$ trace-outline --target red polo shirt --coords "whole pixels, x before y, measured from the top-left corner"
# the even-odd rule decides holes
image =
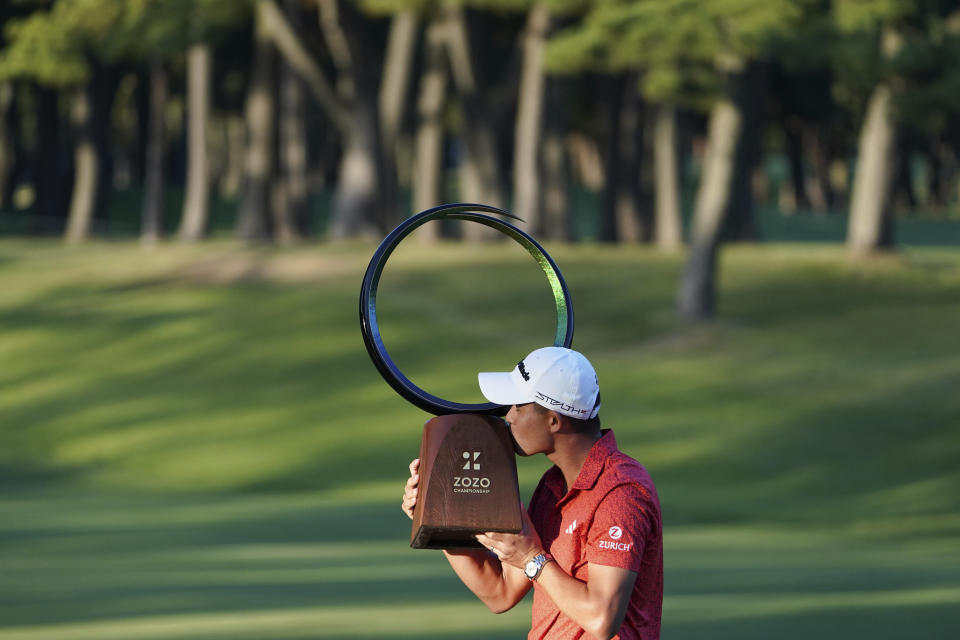
[[[589,563],[626,569],[637,573],[624,621],[617,638],[650,640],[659,639],[663,588],[662,532],[660,507],[653,481],[643,465],[618,450],[612,430],[605,430],[602,436],[593,446],[573,486],[564,494],[565,482],[560,469],[555,466],[545,473],[533,495],[529,509],[531,519],[545,547],[560,567],[568,574],[584,582],[589,578]],[[586,635],[585,631],[559,610],[547,594],[535,581],[530,640],[578,639]]]

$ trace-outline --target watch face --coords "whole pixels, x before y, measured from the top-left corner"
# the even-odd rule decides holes
[[[525,573],[528,578],[533,578],[537,573],[537,565],[535,561],[531,560],[525,566]]]

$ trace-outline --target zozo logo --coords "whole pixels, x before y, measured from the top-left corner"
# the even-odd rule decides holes
[[[482,452],[476,451],[472,453],[472,461],[471,458],[471,452],[464,451],[462,456],[466,462],[462,468],[465,470],[471,470],[471,469],[476,471],[480,470],[480,463],[477,461],[480,456]]]
[[[471,488],[481,488],[486,489],[490,487],[490,479],[485,477],[480,478],[476,477],[471,478],[469,477],[460,477],[454,476],[454,487]]]
[[[491,480],[487,477],[478,477],[454,476],[453,481],[454,493],[490,494]],[[464,461],[462,469],[468,471],[479,471],[482,467],[478,460],[482,453],[481,451],[465,451],[461,454]]]

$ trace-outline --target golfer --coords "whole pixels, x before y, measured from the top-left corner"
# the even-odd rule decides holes
[[[490,402],[511,406],[506,416],[518,455],[545,454],[554,466],[546,471],[523,514],[524,526],[521,534],[487,533],[476,536],[485,549],[444,550],[446,557],[459,578],[490,609],[498,614],[514,607],[533,586],[534,593],[530,639],[618,638],[651,640],[659,638],[663,579],[661,511],[655,487],[644,466],[618,450],[612,431],[600,428],[598,378],[588,359],[574,350],[550,346],[534,351],[518,363],[511,373],[479,373],[480,390]],[[412,519],[417,493],[419,460],[413,460],[401,507]]]

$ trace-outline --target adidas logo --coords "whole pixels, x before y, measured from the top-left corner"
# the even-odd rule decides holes
[[[565,531],[566,534],[573,534],[577,526],[577,522],[575,519],[571,524]]]

